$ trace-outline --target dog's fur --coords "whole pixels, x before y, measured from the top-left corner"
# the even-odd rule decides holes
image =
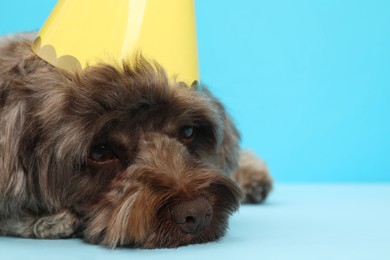
[[[158,64],[148,62],[140,56],[132,62],[124,62],[119,67],[103,63],[89,68],[79,73],[70,73],[53,67],[32,53],[30,37],[14,37],[0,41],[0,234],[27,237],[46,238],[81,237],[86,241],[110,247],[125,246],[149,248],[172,247],[216,240],[225,233],[229,215],[235,211],[244,197],[249,202],[262,202],[271,188],[271,179],[264,164],[250,154],[242,152],[239,166],[239,134],[221,103],[204,87],[202,91],[197,91],[180,82],[171,82]],[[206,226],[195,232],[184,232],[180,225],[172,220],[184,207],[208,207]],[[194,134],[183,135],[190,128]]]

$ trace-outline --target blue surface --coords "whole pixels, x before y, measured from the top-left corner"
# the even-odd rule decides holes
[[[0,259],[28,259],[32,260],[59,259],[155,259],[162,260],[187,259],[258,259],[303,260],[307,259],[342,260],[390,260],[390,210],[389,206],[390,190],[390,185],[304,185],[290,184],[288,185],[277,185],[267,204],[260,206],[243,206],[231,219],[229,231],[225,238],[218,242],[184,247],[176,249],[145,250],[135,249],[106,249],[93,245],[86,244],[77,239],[49,241],[11,238],[0,237]]]

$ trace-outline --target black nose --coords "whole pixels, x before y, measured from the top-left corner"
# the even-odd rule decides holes
[[[202,197],[199,197],[193,200],[185,201],[177,204],[171,208],[171,219],[186,233],[194,234],[202,230],[209,225],[212,217],[212,206],[206,198]]]

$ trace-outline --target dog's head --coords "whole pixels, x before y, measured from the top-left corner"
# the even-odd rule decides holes
[[[172,83],[166,76],[162,68],[155,64],[151,64],[140,58],[131,66],[126,63],[120,68],[104,64],[94,66],[77,75],[57,71],[51,68],[39,69],[43,62],[32,58],[29,66],[35,66],[35,72],[28,77],[29,95],[25,108],[27,116],[21,146],[22,161],[31,171],[31,189],[50,212],[61,207],[70,207],[84,217],[82,234],[86,240],[111,247],[120,246],[133,246],[149,248],[172,247],[194,243],[202,243],[218,239],[225,233],[229,215],[237,209],[242,198],[241,190],[227,176],[237,166],[238,134],[222,106],[207,90],[197,91],[180,83]]]

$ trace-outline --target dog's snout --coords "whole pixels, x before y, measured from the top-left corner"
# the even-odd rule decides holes
[[[187,233],[194,234],[199,232],[209,225],[212,217],[213,212],[212,207],[208,200],[204,197],[200,197],[193,200],[185,201],[178,204],[171,208],[171,219],[180,227],[183,232]]]

